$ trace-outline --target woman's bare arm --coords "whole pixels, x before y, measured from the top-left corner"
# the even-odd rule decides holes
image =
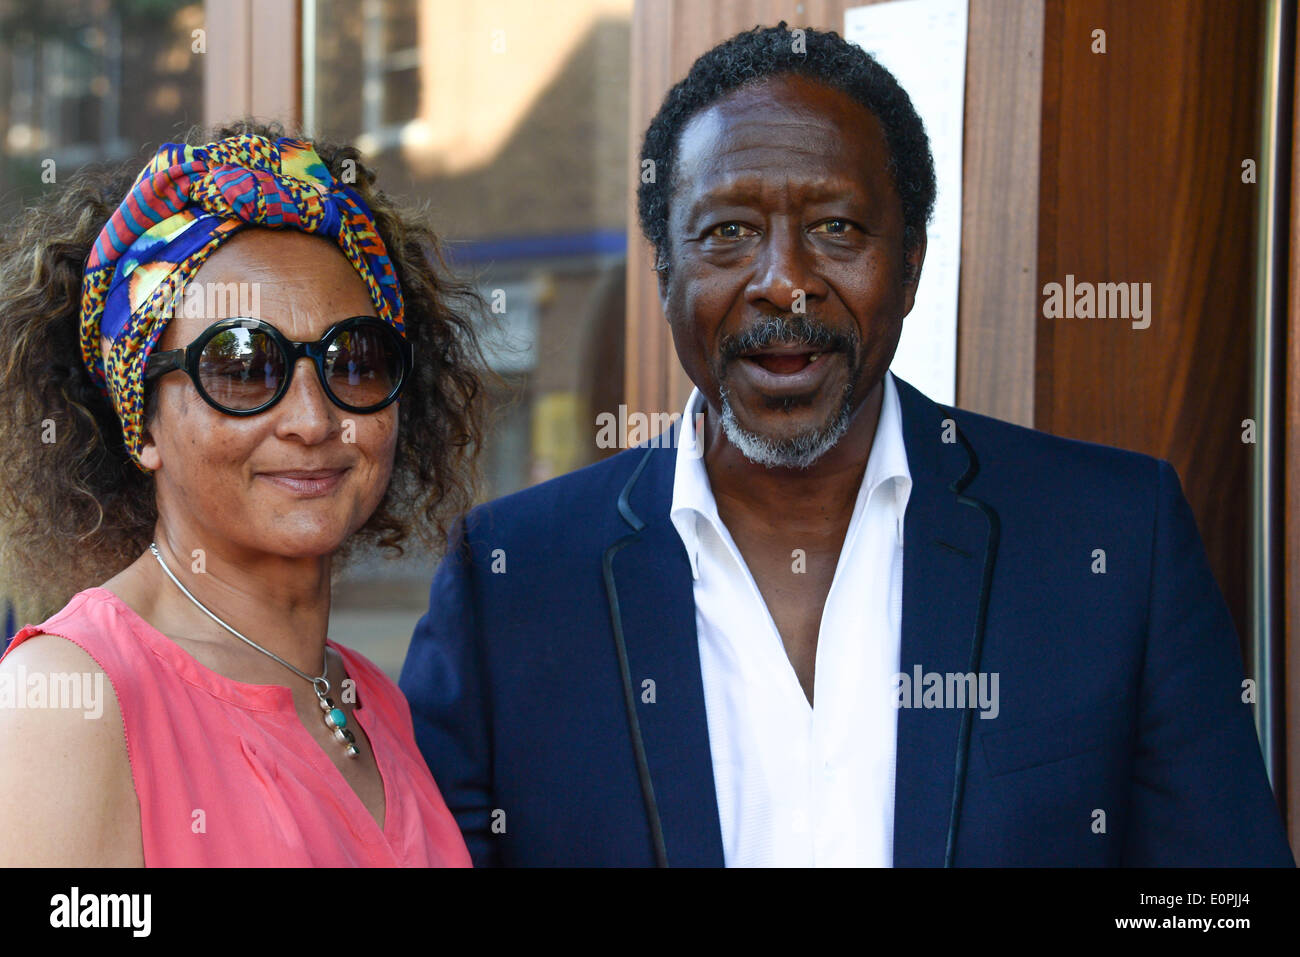
[[[56,636],[42,635],[27,640],[0,663],[0,683],[9,683],[16,698],[13,706],[0,694],[0,866],[144,866],[138,799],[134,789],[119,705],[111,683],[96,662],[74,643]],[[96,707],[51,707],[59,701],[47,700],[44,707],[16,706],[37,703],[29,691],[31,677],[49,687],[51,675],[73,676],[99,692]]]

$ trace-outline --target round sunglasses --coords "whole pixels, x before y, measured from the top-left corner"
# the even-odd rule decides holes
[[[261,320],[240,317],[221,320],[208,327],[185,348],[150,355],[144,378],[148,382],[174,371],[185,371],[206,403],[227,415],[242,416],[256,415],[274,406],[288,390],[297,361],[304,356],[313,362],[325,394],[340,408],[358,414],[377,412],[397,399],[412,371],[414,361],[412,344],[387,323],[370,315],[345,319],[331,326],[317,342],[292,342],[273,326]]]

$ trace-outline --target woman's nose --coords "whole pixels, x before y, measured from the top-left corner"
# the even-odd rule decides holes
[[[278,413],[275,432],[283,437],[295,435],[308,444],[313,444],[326,440],[339,426],[338,409],[326,394],[311,358],[302,357],[295,364],[287,392],[274,409]]]

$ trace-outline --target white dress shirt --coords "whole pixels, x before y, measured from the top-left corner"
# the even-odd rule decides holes
[[[791,665],[779,633],[741,553],[720,517],[694,430],[696,413],[705,409],[698,389],[688,399],[676,460],[671,515],[692,564],[699,652],[725,863],[730,866],[892,866],[897,709],[889,692],[899,668],[902,594],[904,516],[911,486],[896,385],[887,371],[877,430],[821,619],[815,659],[814,705],[810,705]]]

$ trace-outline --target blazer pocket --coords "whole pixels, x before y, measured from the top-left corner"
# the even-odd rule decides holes
[[[983,749],[987,766],[993,777],[1051,763],[1094,750],[1124,735],[1130,726],[1129,696],[1111,699],[1085,711],[1075,710],[1047,715],[1032,722],[981,734]]]

